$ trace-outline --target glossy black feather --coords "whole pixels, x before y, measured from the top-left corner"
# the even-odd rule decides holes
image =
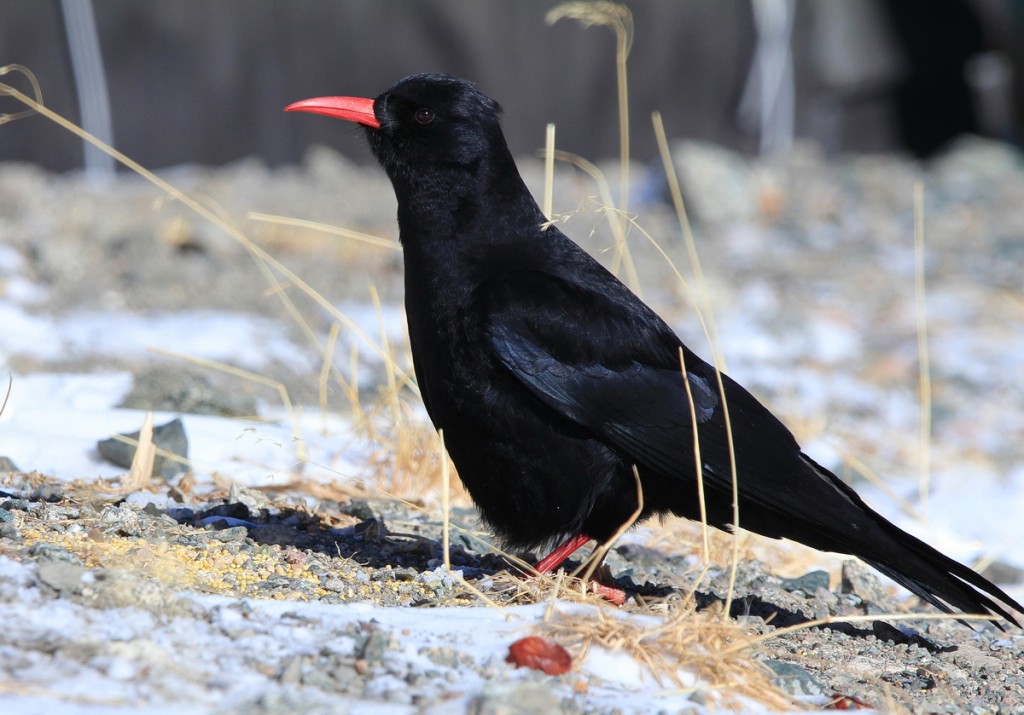
[[[717,372],[685,347],[673,332],[646,304],[555,227],[543,228],[544,217],[521,180],[499,128],[497,105],[463,80],[443,75],[418,75],[401,81],[374,101],[380,129],[367,128],[371,147],[394,184],[406,269],[406,306],[417,379],[430,417],[444,435],[459,474],[485,518],[511,546],[534,547],[581,532],[602,540],[615,532],[636,509],[634,464],[642,481],[645,516],[665,511],[699,519],[692,414],[696,415],[709,522],[727,529],[733,520],[732,474],[723,400],[727,400],[738,474],[740,526],[768,536],[790,538],[820,549],[855,554],[940,608],[1013,617],[996,599],[1020,611],[1021,606],[988,581],[884,520],[834,475],[805,456],[785,426],[736,382]],[[694,404],[692,413],[681,371],[682,357]]]

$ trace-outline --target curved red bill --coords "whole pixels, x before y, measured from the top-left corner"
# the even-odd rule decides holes
[[[351,97],[319,97],[296,102],[286,107],[284,111],[300,111],[320,114],[358,123],[375,128],[380,128],[380,123],[373,112],[374,99]]]

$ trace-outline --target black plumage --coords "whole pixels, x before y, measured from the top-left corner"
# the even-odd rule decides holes
[[[371,148],[391,180],[398,200],[398,219],[405,260],[405,302],[417,380],[430,418],[443,435],[460,476],[486,521],[507,544],[523,548],[569,541],[541,566],[551,569],[589,537],[605,541],[638,509],[634,464],[644,490],[642,518],[665,512],[700,519],[691,413],[696,416],[708,523],[727,530],[733,522],[732,462],[717,371],[689,350],[659,316],[587,253],[547,221],[521,179],[499,127],[499,106],[464,80],[441,74],[420,74],[402,80],[375,99],[320,98],[297,103],[288,109],[325,114],[365,124]],[[856,555],[941,610],[996,614],[1016,624],[1009,610],[1023,608],[991,582],[887,521],[865,504],[848,485],[804,454],[788,429],[739,384],[722,374],[739,488],[739,524],[767,537],[785,537],[819,549]]]

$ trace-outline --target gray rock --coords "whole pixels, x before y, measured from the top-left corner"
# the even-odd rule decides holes
[[[256,402],[252,396],[219,388],[212,384],[208,376],[180,366],[168,364],[160,364],[145,369],[135,376],[131,390],[118,406],[134,409],[234,417],[250,417],[257,414]]]
[[[775,675],[772,679],[773,683],[786,693],[793,696],[815,696],[822,695],[825,691],[825,686],[813,677],[807,670],[800,666],[789,662],[772,659],[768,659],[763,662]]]
[[[81,564],[80,559],[74,554],[64,547],[40,542],[32,544],[28,551],[28,555],[41,561],[57,561],[77,564]]]
[[[840,593],[857,595],[862,601],[876,604],[886,599],[879,580],[876,575],[859,562],[852,560],[847,560],[842,563]]]
[[[999,658],[991,654],[983,652],[977,648],[969,646],[961,646],[955,653],[953,659],[955,663],[975,672],[981,669],[986,669],[990,671],[995,671],[999,670],[1001,666],[1001,662]]]
[[[982,575],[994,583],[999,584],[1017,584],[1024,583],[1024,570],[1014,565],[997,560],[991,563],[984,571]]]
[[[466,715],[553,715],[564,712],[563,703],[550,687],[539,683],[489,683],[469,704]]]
[[[807,594],[813,594],[819,589],[828,590],[829,586],[829,573],[820,569],[795,578],[782,578],[779,585],[788,592],[801,591]]]
[[[83,604],[93,608],[106,609],[131,607],[138,608],[160,616],[170,617],[193,615],[194,606],[177,596],[171,588],[143,574],[122,569],[99,569],[88,572],[88,576],[84,577],[80,600]]]
[[[153,442],[157,448],[186,460],[188,459],[188,442],[184,427],[179,417],[167,423],[153,428]],[[130,468],[136,451],[136,445],[116,438],[110,438],[97,442],[97,448],[102,457],[115,465],[125,468]],[[154,461],[153,473],[167,479],[187,470],[187,463],[165,457],[158,453]],[[140,432],[120,435],[125,438],[137,442]]]
[[[27,499],[18,499],[10,499],[0,503],[0,508],[10,511],[28,511],[32,505]]]
[[[245,505],[252,513],[258,514],[263,509],[267,508],[270,504],[270,499],[266,494],[257,490],[248,488],[237,483],[230,484],[228,500],[231,503],[237,503]]]
[[[83,577],[88,570],[83,566],[65,561],[60,560],[56,561],[47,560],[39,562],[37,573],[38,578],[43,584],[64,595],[71,595],[81,591]]]

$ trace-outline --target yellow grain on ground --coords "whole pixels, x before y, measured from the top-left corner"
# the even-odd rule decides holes
[[[143,573],[157,580],[179,589],[239,597],[276,597],[257,588],[275,575],[309,582],[313,587],[309,594],[295,592],[299,599],[328,595],[328,591],[319,586],[319,580],[304,564],[288,564],[284,566],[268,554],[257,551],[245,554],[234,553],[221,542],[213,541],[196,545],[144,541],[137,538],[106,534],[97,539],[86,532],[67,533],[56,530],[45,524],[24,523],[20,529],[25,545],[46,544],[62,548],[80,559],[87,568],[121,568]]]

